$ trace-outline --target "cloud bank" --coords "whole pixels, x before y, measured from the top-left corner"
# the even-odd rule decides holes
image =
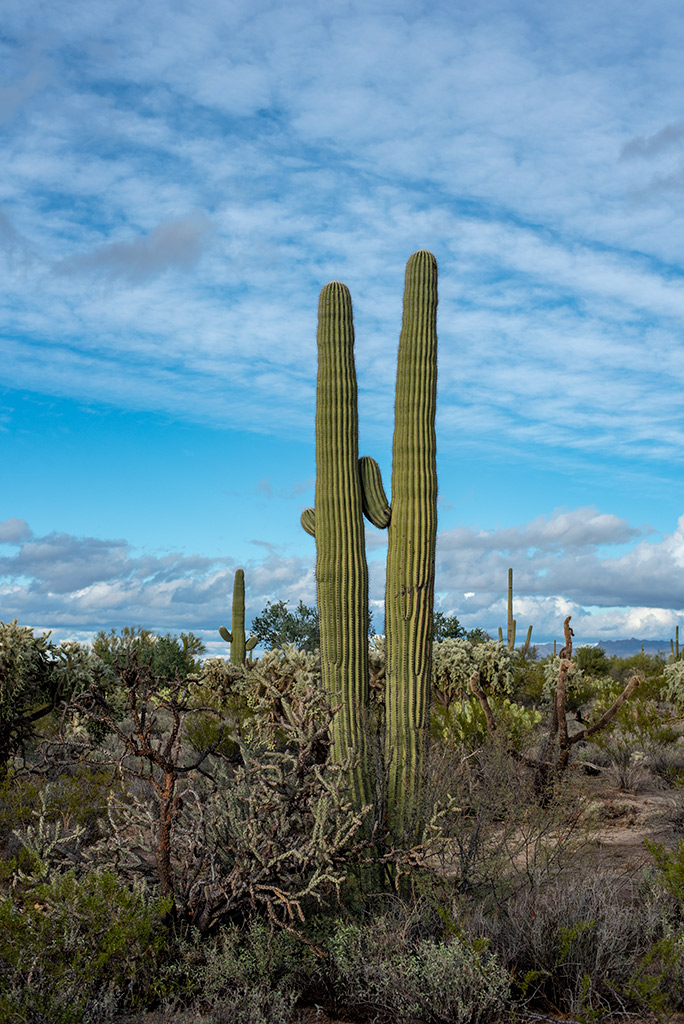
[[[505,624],[507,568],[514,568],[515,612],[521,629],[532,623],[539,641],[559,636],[565,615],[572,614],[578,641],[633,635],[657,639],[669,636],[684,610],[684,515],[672,533],[659,536],[589,506],[538,517],[514,529],[479,531],[463,528],[440,533],[437,557],[437,606],[447,613],[455,613],[467,627],[482,626],[496,635],[497,626]],[[214,633],[228,619],[235,565],[233,560],[172,553],[157,555],[135,553],[125,541],[54,533],[38,538],[21,519],[0,522],[0,600],[6,616],[37,627],[53,629],[57,637],[72,635],[85,637],[100,629],[139,624],[158,630],[193,630],[205,635],[220,649]],[[287,555],[270,544],[255,542],[258,551],[245,567],[248,620],[272,600],[315,603],[314,560]],[[374,552],[371,562],[371,601],[377,626],[382,625],[384,590],[384,561]],[[633,548],[621,550],[639,537]]]

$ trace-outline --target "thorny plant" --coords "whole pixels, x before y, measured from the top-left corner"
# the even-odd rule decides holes
[[[116,870],[123,878],[145,876],[159,883],[161,894],[174,898],[174,914],[206,932],[227,921],[241,921],[254,909],[264,913],[272,925],[291,930],[304,919],[305,907],[338,897],[350,865],[369,849],[373,829],[366,828],[369,808],[354,810],[347,793],[350,765],[329,763],[329,729],[334,710],[309,676],[308,668],[285,656],[281,674],[287,675],[287,685],[273,678],[274,667],[244,680],[244,704],[250,708],[244,735],[239,715],[222,716],[220,710],[194,704],[192,683],[154,679],[148,667],[128,652],[118,666],[120,685],[116,693],[93,687],[64,707],[58,739],[43,744],[43,770],[67,769],[78,762],[112,767],[118,780],[118,792],[109,796],[105,834],[88,850],[88,858]],[[214,715],[220,725],[210,746],[188,757],[185,728],[188,717],[197,713]],[[107,729],[107,741],[98,746],[81,726],[84,721]],[[234,738],[233,753],[225,756],[219,748],[226,732]]]
[[[72,699],[63,709],[58,737],[43,744],[44,766],[68,765],[77,762],[112,767],[118,776],[123,790],[128,792],[127,781],[137,780],[142,790],[152,793],[154,806],[154,856],[162,897],[175,894],[172,861],[172,832],[182,804],[178,789],[179,781],[196,772],[212,778],[206,764],[214,748],[209,747],[187,762],[183,745],[184,724],[189,715],[201,712],[211,713],[211,709],[192,706],[188,684],[179,680],[162,682],[153,676],[150,665],[140,660],[135,650],[126,650],[116,665],[119,684],[114,690],[95,685]],[[106,731],[109,735],[107,744],[96,745],[83,728],[73,729],[73,721],[89,723],[96,733]],[[219,732],[215,745],[220,743],[223,734]]]

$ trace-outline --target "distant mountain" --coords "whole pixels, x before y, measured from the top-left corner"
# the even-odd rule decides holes
[[[607,656],[629,657],[640,652],[643,646],[644,653],[654,655],[660,654],[666,657],[670,654],[670,640],[642,640],[634,638],[617,640],[601,640],[597,641],[585,640],[579,643],[574,643],[574,650],[582,646],[594,646],[603,648]],[[553,653],[553,643],[544,643],[536,645],[539,658]],[[559,643],[556,648],[560,649],[563,643]]]

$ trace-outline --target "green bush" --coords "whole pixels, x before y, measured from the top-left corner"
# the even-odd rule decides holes
[[[53,1024],[81,1024],[101,1017],[104,1008],[141,1005],[156,995],[155,984],[165,945],[163,918],[170,908],[170,900],[150,898],[140,886],[128,888],[110,871],[92,871],[80,878],[72,871],[35,885],[17,883],[10,894],[0,894],[0,1019],[7,1024],[42,1022]]]

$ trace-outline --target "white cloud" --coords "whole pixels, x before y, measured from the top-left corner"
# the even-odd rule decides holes
[[[436,594],[439,609],[456,614],[467,627],[482,626],[496,635],[497,626],[505,622],[507,569],[514,567],[514,609],[521,632],[532,622],[538,640],[559,634],[564,616],[572,613],[578,637],[615,639],[626,634],[660,639],[672,632],[684,605],[684,515],[672,533],[638,540],[641,530],[612,515],[587,507],[538,518],[515,529],[480,531],[464,528],[442,532],[438,539]],[[229,613],[235,560],[173,553],[160,555],[136,554],[124,540],[106,540],[58,534],[36,537],[21,519],[0,523],[0,542],[20,548],[0,559],[0,600],[6,616],[34,624],[47,624],[59,634],[65,628],[85,631],[137,623],[163,630],[218,628]],[[268,600],[315,603],[314,558],[287,555],[269,543],[254,541],[264,553],[245,562],[248,618],[262,610]],[[384,614],[385,558],[369,560],[371,606],[379,628]]]

